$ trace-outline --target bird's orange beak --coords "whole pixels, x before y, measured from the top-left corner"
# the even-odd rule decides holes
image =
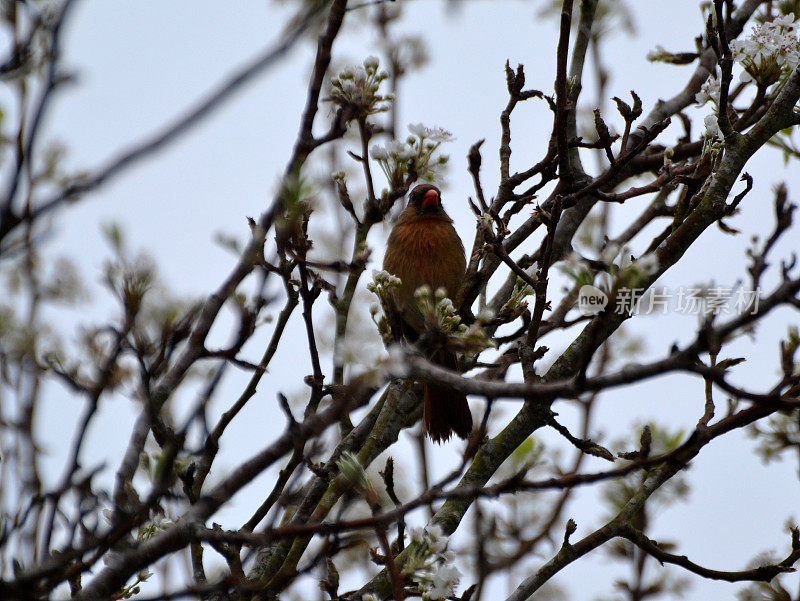
[[[431,189],[424,194],[421,205],[423,207],[421,208],[434,207],[438,206],[439,202],[439,193],[435,190]]]

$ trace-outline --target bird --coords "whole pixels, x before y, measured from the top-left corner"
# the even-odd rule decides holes
[[[389,236],[382,269],[402,280],[400,286],[389,295],[389,322],[399,324],[399,337],[413,343],[426,329],[423,315],[415,300],[415,291],[426,284],[433,291],[443,287],[450,299],[456,294],[465,274],[466,264],[464,247],[453,225],[453,221],[443,209],[440,189],[431,184],[419,184],[410,191],[407,205],[400,215]],[[424,389],[423,424],[431,440],[438,443],[448,440],[453,433],[465,440],[472,432],[472,418],[466,395],[444,384],[426,383]],[[458,370],[457,356],[452,352],[440,347],[428,357],[435,363],[452,370]]]

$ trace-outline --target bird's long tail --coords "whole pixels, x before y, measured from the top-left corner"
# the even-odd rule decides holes
[[[460,438],[465,439],[471,434],[473,424],[471,412],[465,395],[446,385],[434,384],[425,384],[424,389],[424,397],[423,420],[424,426],[430,437],[434,442],[447,441],[454,432]],[[455,354],[440,351],[434,360],[437,364],[452,370],[457,370],[457,359]]]

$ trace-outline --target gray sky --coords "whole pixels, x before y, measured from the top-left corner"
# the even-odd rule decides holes
[[[93,311],[62,311],[64,339],[75,339],[75,326],[116,315],[116,306],[99,285],[103,261],[109,254],[100,226],[113,220],[123,223],[130,248],[151,254],[174,295],[196,297],[214,289],[234,263],[234,258],[212,241],[218,231],[243,239],[247,232],[245,216],[257,216],[268,205],[297,131],[314,46],[305,43],[182,140],[59,215],[47,253],[74,257],[91,289]],[[81,2],[67,30],[65,59],[78,76],[78,84],[61,93],[48,119],[46,139],[59,139],[69,150],[68,165],[88,169],[169,121],[238,65],[275,40],[286,11],[270,2],[146,1],[134,2]],[[401,30],[424,34],[430,49],[431,63],[403,83],[400,122],[443,126],[457,137],[444,151],[452,156],[444,202],[464,240],[471,241],[475,223],[464,199],[473,192],[464,159],[470,144],[485,137],[483,183],[488,192],[497,188],[499,114],[506,102],[504,60],[526,64],[527,86],[553,92],[556,21],[536,17],[543,2],[470,2],[454,13],[438,2],[408,2]],[[738,434],[709,445],[689,470],[690,499],[657,515],[651,536],[680,542],[679,551],[709,568],[741,569],[756,553],[771,549],[784,554],[789,538],[782,525],[796,511],[799,488],[794,464],[763,465],[750,451],[754,442]],[[612,72],[606,100],[607,121],[620,127],[608,104],[611,96],[625,97],[635,88],[647,112],[658,98],[670,97],[682,87],[692,69],[646,62],[645,54],[659,44],[670,50],[691,50],[703,24],[696,1],[629,1],[638,35],[616,34],[607,41],[603,59]],[[800,173],[794,165],[787,171],[777,153],[767,151],[747,165],[756,185],[730,224],[744,232],[733,238],[712,227],[660,283],[671,288],[711,281],[730,286],[744,275],[744,248],[751,234],[768,234],[772,225],[772,186],[785,179],[794,200],[800,187]],[[652,419],[688,430],[702,413],[702,381],[673,376],[604,395],[592,433],[606,441],[635,435],[638,425]],[[229,430],[217,467],[231,466],[253,453],[284,426],[274,401],[276,392],[298,393],[298,382],[310,370],[299,323],[294,324],[256,398]],[[513,113],[513,167],[521,169],[541,158],[550,132],[550,114],[544,103],[531,101]],[[742,339],[735,352],[752,358],[739,377],[754,387],[773,378],[779,340],[791,316],[783,311],[761,327],[758,346]],[[69,439],[66,425],[74,421],[80,402],[54,387],[38,428],[52,454],[48,466],[56,477]],[[115,465],[126,442],[134,407],[130,401],[110,400],[91,432],[93,453]],[[608,556],[600,551],[564,571],[556,581],[582,600],[609,593],[619,570],[607,574]],[[632,320],[629,330],[643,337],[651,357],[663,354],[674,340],[689,341],[696,323],[694,316],[673,315]],[[351,27],[335,47],[336,61],[357,63],[378,50],[364,28]],[[237,496],[233,506],[216,518],[232,528],[261,499],[272,475],[267,474]],[[606,513],[588,489],[564,515],[578,521],[577,537],[598,526]],[[741,586],[693,579],[692,598],[730,598]],[[214,410],[221,412],[240,389],[246,375],[233,371]],[[612,231],[616,233],[646,200],[637,198],[613,212]],[[438,473],[451,471],[458,443],[436,450]],[[583,97],[586,108],[595,107],[594,81],[589,76]],[[555,355],[576,333],[545,341]],[[555,408],[572,427],[575,411],[563,401]],[[792,244],[791,235],[775,250],[775,258],[786,256]],[[254,356],[262,351],[263,336],[245,348]],[[696,132],[710,106],[694,113]],[[642,236],[633,244],[636,255],[649,238]],[[375,237],[374,268],[383,254]],[[221,345],[227,334],[222,326],[214,330]],[[406,443],[392,451],[401,463]],[[8,103],[8,91],[0,91],[0,104]],[[481,411],[483,403],[475,400],[472,411]],[[590,460],[587,470],[604,467]],[[508,583],[498,581],[499,593]]]

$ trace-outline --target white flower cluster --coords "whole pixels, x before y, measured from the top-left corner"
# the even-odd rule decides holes
[[[380,286],[387,288],[399,287],[401,283],[400,278],[384,270],[373,270],[372,274],[375,286]]]
[[[415,290],[414,298],[422,314],[426,328],[431,328],[435,327],[446,333],[458,333],[466,330],[466,326],[461,323],[461,318],[457,315],[454,304],[447,296],[447,291],[443,288],[438,288],[434,293],[428,285],[423,285]]]
[[[415,154],[414,149],[410,144],[401,141],[393,140],[383,146],[379,145],[375,145],[371,148],[370,153],[371,157],[377,161],[382,162],[388,161],[403,162],[410,160]]]
[[[439,288],[432,294],[429,286],[423,285],[415,291],[415,300],[423,316],[424,322],[427,328],[436,328],[450,337],[449,342],[458,352],[468,355],[476,355],[487,348],[494,347],[494,343],[481,326],[492,318],[478,319],[468,327],[463,323],[451,299],[447,298],[445,288]]]
[[[421,599],[425,601],[444,599],[453,594],[462,574],[454,564],[455,556],[454,552],[446,550],[449,540],[439,525],[435,524],[425,529],[415,528],[410,530],[411,539],[417,546],[417,551],[414,557],[412,579],[417,582],[422,593]]]
[[[714,106],[718,107],[720,96],[720,78],[716,71],[704,83],[700,90],[695,97],[696,102],[701,106],[711,101]],[[721,137],[716,114],[712,113],[704,117],[705,133],[706,140],[712,141]]]
[[[401,186],[406,176],[412,170],[421,180],[434,181],[438,175],[437,170],[447,163],[449,159],[446,155],[432,156],[443,142],[449,142],[454,139],[451,133],[444,129],[436,126],[429,128],[420,123],[407,126],[411,134],[405,141],[394,140],[389,142],[384,146],[375,144],[370,150],[370,156],[378,163],[385,175],[391,187],[395,188]]]
[[[430,128],[420,123],[415,124],[409,124],[408,129],[410,133],[422,139],[426,139],[435,142],[450,142],[455,140],[455,139],[452,133],[440,127],[436,126]]]
[[[705,104],[710,100],[714,103],[715,106],[718,105],[720,96],[720,80],[715,71],[713,75],[706,80],[700,90],[695,97],[696,102],[701,106]]]
[[[174,526],[174,521],[171,520],[162,515],[156,515],[151,522],[145,524],[139,528],[139,540],[147,540],[160,532],[165,531]]]
[[[464,327],[459,316],[457,314],[456,309],[451,299],[446,297],[446,291],[442,288],[438,288],[435,294],[437,301],[435,310],[437,321],[444,331],[463,331]]]
[[[739,78],[745,82],[752,81],[765,88],[777,82],[800,64],[800,25],[796,22],[793,13],[756,26],[746,38],[733,40],[730,45],[734,61],[744,69]],[[716,70],[695,96],[697,104],[703,105],[710,100],[718,106],[720,91],[720,79]]]
[[[784,79],[800,62],[800,25],[796,22],[793,13],[776,18],[772,21],[757,25],[747,37],[733,40],[730,45],[734,61],[743,68],[739,78],[744,82],[754,82],[764,89]],[[720,94],[720,77],[717,69],[705,82],[695,97],[696,102],[701,106],[711,101],[716,108],[719,104]],[[704,118],[705,134],[706,139],[711,141],[721,137],[716,115],[710,114]]]
[[[378,297],[381,307],[384,307],[384,312],[392,290],[399,288],[401,281],[398,277],[384,270],[372,270],[373,281],[367,285],[367,289]],[[370,307],[370,313],[373,321],[376,325],[383,340],[387,343],[391,342],[393,338],[390,326],[384,314],[378,317],[379,312],[378,307]]]
[[[788,14],[756,26],[747,38],[734,40],[730,44],[734,59],[745,69],[739,78],[743,81],[753,81],[765,87],[778,81],[800,64],[800,28],[795,20],[794,14]]]
[[[389,77],[387,71],[378,71],[379,63],[377,58],[370,56],[364,60],[363,65],[353,66],[347,66],[331,80],[331,93],[330,100],[342,106],[347,106],[354,109],[354,118],[362,118],[375,113],[387,111],[389,107],[389,102],[393,100],[392,94],[379,94],[381,83]]]
[[[712,113],[704,117],[705,137],[710,140],[721,139],[721,133],[719,129],[718,119],[716,115]]]

